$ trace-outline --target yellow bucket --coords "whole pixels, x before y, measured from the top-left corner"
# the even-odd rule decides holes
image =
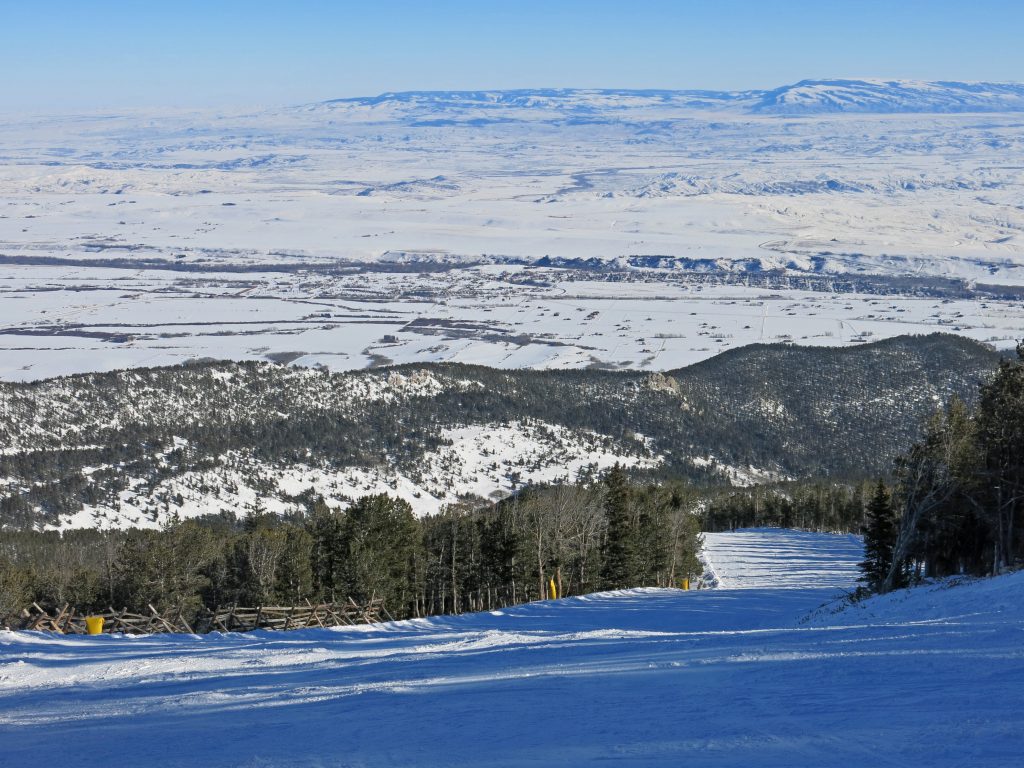
[[[85,621],[86,623],[87,633],[90,635],[97,635],[102,634],[104,625],[104,617],[86,617]]]

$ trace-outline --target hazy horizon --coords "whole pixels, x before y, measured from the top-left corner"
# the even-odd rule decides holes
[[[967,9],[950,3],[905,2],[896,7],[876,1],[836,7],[799,0],[771,7],[748,0],[730,0],[714,4],[644,0],[631,4],[569,1],[553,4],[529,0],[504,7],[446,0],[426,6],[401,0],[366,6],[305,0],[288,4],[224,2],[212,7],[190,0],[168,9],[112,1],[85,6],[61,0],[42,8],[11,4],[6,10],[7,39],[0,53],[0,65],[9,73],[0,107],[5,112],[58,112],[118,109],[205,109],[294,104],[408,91],[516,90],[542,88],[657,90],[732,90],[769,89],[805,79],[847,78],[979,82],[1020,82],[1024,77],[1024,54],[1014,38],[1024,23],[1024,9],[1012,3],[984,0]]]

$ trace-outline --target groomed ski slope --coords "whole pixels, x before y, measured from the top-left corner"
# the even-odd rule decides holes
[[[836,614],[818,607],[852,584],[860,551],[856,538],[760,529],[707,536],[706,555],[722,586],[704,591],[634,590],[538,603],[490,613],[342,629],[195,637],[52,637],[31,633],[0,633],[0,765],[32,765],[49,754],[78,765],[331,766],[563,766],[605,764],[648,766],[957,766],[1015,766],[1023,761],[1020,714],[1024,709],[1024,573],[951,587],[948,583],[887,596]]]

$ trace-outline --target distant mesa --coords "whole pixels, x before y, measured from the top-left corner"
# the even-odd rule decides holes
[[[516,113],[524,111],[546,113],[577,121],[585,114],[589,120],[615,119],[616,114],[633,109],[682,109],[700,111],[728,111],[746,114],[786,115],[846,113],[876,114],[917,113],[1024,112],[1024,84],[860,79],[808,79],[769,90],[724,91],[702,90],[612,89],[532,89],[472,91],[414,91],[332,100],[304,108],[381,111],[392,119],[408,118],[419,127],[477,127],[514,118]]]

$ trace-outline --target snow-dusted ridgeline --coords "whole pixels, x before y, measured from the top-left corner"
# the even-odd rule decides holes
[[[65,377],[32,384],[0,384],[0,495],[5,511],[3,526],[105,527],[158,526],[173,515],[187,517],[262,508],[281,513],[301,509],[319,495],[338,507],[369,493],[391,493],[407,500],[418,514],[428,514],[464,498],[492,501],[534,484],[594,479],[614,463],[698,481],[726,481],[739,485],[817,475],[884,471],[894,454],[908,445],[933,409],[955,396],[970,401],[998,358],[991,350],[949,335],[891,340],[850,350],[765,346],[727,353],[700,365],[663,373],[590,371],[548,372],[495,370],[477,366],[426,365],[343,373],[262,363],[211,363]]]

